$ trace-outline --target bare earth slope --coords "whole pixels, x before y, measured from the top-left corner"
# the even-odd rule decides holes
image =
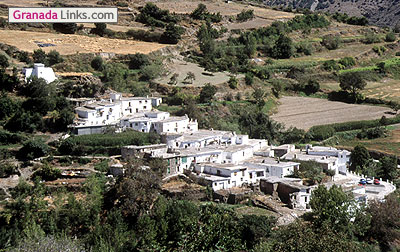
[[[353,121],[377,119],[381,118],[384,114],[387,118],[392,116],[390,114],[384,112],[390,112],[390,109],[383,107],[366,105],[350,104],[330,101],[323,99],[304,97],[292,97],[286,96],[279,100],[280,104],[278,107],[278,112],[272,116],[273,119],[284,124],[287,128],[291,126],[306,130],[315,125],[320,125]]]
[[[265,3],[270,6],[289,6],[297,8],[308,8],[312,10],[319,10],[333,12],[339,12],[346,13],[353,16],[360,16],[362,15],[368,18],[371,23],[382,26],[394,26],[399,21],[400,15],[400,0],[359,0],[355,1],[343,0],[266,0]]]

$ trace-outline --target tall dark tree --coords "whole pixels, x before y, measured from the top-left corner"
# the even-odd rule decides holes
[[[355,171],[362,171],[366,166],[371,158],[368,151],[365,147],[361,145],[357,145],[353,150],[351,153],[350,162],[350,170]]]
[[[339,76],[340,84],[340,88],[344,90],[345,91],[350,91],[352,94],[355,101],[357,101],[357,96],[359,91],[364,89],[365,88],[367,84],[363,77],[361,73],[357,72],[348,72],[343,74]]]

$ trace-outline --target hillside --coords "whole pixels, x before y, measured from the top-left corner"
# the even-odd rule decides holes
[[[383,0],[379,1],[363,0],[354,1],[346,0],[266,0],[265,3],[270,6],[281,6],[297,8],[306,8],[319,11],[340,12],[349,14],[351,16],[364,16],[369,19],[370,23],[382,26],[395,26],[399,19],[400,15],[400,0]]]

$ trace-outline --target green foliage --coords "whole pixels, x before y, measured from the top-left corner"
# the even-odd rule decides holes
[[[165,31],[162,35],[161,37],[161,41],[164,43],[171,44],[177,44],[181,38],[182,34],[184,34],[184,28],[173,23],[169,23],[166,27]]]
[[[322,38],[322,42],[321,42],[323,46],[324,46],[329,50],[333,50],[338,49],[341,43],[341,38],[338,36],[331,35],[327,35]]]
[[[2,68],[6,68],[10,65],[9,64],[7,56],[3,55],[5,54],[0,54],[0,67]]]
[[[17,167],[9,162],[4,162],[4,161],[0,163],[0,178],[5,178],[15,174],[19,174]]]
[[[245,74],[245,81],[246,85],[247,85],[251,86],[254,82],[254,78],[253,74],[248,72],[248,73]]]
[[[2,145],[6,145],[20,143],[26,140],[27,140],[27,137],[25,135],[18,133],[12,133],[6,130],[0,130],[0,144]]]
[[[317,92],[321,89],[320,88],[319,82],[313,79],[312,79],[308,80],[308,81],[304,87],[304,91],[307,95],[316,93]]]
[[[128,55],[129,59],[129,68],[132,69],[139,69],[144,66],[150,65],[151,63],[151,62],[148,56],[144,54],[140,53],[135,53],[137,54],[132,54]]]
[[[26,159],[30,160],[35,158],[42,157],[48,154],[50,150],[49,146],[46,143],[39,139],[32,139],[34,140],[29,140],[23,144],[23,146],[18,152],[17,156],[21,159]]]
[[[368,25],[368,20],[367,18],[363,16],[359,17],[354,16],[350,17],[345,13],[336,12],[332,17],[337,21],[353,25],[357,25],[364,26]]]
[[[364,128],[357,134],[357,138],[362,139],[372,139],[384,137],[386,136],[386,131],[384,127],[374,127],[376,128],[366,129]]]
[[[397,178],[398,178],[399,174],[397,167],[397,157],[391,156],[384,156],[379,160],[380,164],[379,177],[380,177],[386,180],[388,179],[392,181]]]
[[[3,93],[1,97],[0,98],[0,120],[3,120],[9,117],[17,111],[19,107],[19,104],[8,96],[6,93]]]
[[[140,11],[139,15],[137,15],[136,20],[137,21],[150,26],[163,27],[164,27],[169,23],[176,23],[177,21],[176,17],[175,16],[170,14],[168,10],[163,10],[158,7],[153,3],[147,3]]]
[[[386,42],[395,42],[396,40],[396,36],[394,32],[390,32],[386,34],[385,39]]]
[[[350,170],[355,171],[362,171],[366,166],[371,158],[368,151],[365,147],[361,145],[357,145],[353,150],[351,153],[350,162]]]
[[[333,127],[329,126],[312,126],[307,133],[307,138],[312,139],[310,140],[320,141],[326,139],[330,137],[335,133],[335,129]]]
[[[108,172],[109,168],[109,162],[108,160],[104,160],[94,165],[94,169],[101,172]]]
[[[44,180],[49,181],[55,180],[59,178],[61,175],[61,170],[50,165],[51,164],[45,163],[35,172],[33,176],[36,177],[36,176],[39,177]]]
[[[296,49],[297,53],[304,53],[306,55],[312,55],[314,51],[314,48],[312,44],[308,42],[302,42],[298,44],[296,44]]]
[[[254,12],[255,11],[251,9],[247,10],[243,9],[239,14],[237,14],[236,20],[239,22],[245,22],[254,18],[255,17]]]
[[[339,60],[339,65],[340,63],[343,67],[344,65],[344,68],[348,68],[354,66],[355,66],[356,62],[354,58],[352,57],[345,57]]]
[[[47,54],[46,58],[48,65],[51,66],[55,65],[55,64],[63,62],[64,60],[58,52],[54,50],[52,50]]]
[[[231,76],[228,82],[230,88],[232,89],[236,89],[238,85],[238,81],[235,76]]]
[[[62,251],[77,252],[85,252],[84,247],[76,241],[71,238],[59,238],[51,236],[44,237],[27,239],[21,242],[17,245],[15,249],[11,249],[10,252],[34,252],[38,251],[45,252],[58,252]]]
[[[297,177],[308,180],[308,181],[310,185],[314,185],[316,182],[320,183],[324,177],[322,166],[318,163],[314,161],[300,161],[300,166],[298,171],[297,171],[296,170],[294,175]],[[298,173],[297,175],[296,172]]]
[[[45,51],[44,51],[41,49],[36,49],[38,50],[34,50],[33,57],[33,61],[36,63],[45,63],[46,61],[46,55]]]
[[[339,76],[340,84],[341,89],[345,91],[351,91],[355,100],[357,100],[357,93],[359,90],[363,90],[367,84],[363,77],[359,72],[354,72],[356,73],[345,73]]]
[[[78,29],[78,27],[76,23],[54,23],[52,28],[58,32],[66,34],[74,34]]]
[[[210,102],[213,98],[217,90],[215,86],[214,86],[209,83],[207,83],[201,90],[199,97],[199,102],[201,103],[205,103]]]
[[[191,18],[199,20],[205,20],[209,22],[211,22],[218,23],[222,21],[222,17],[220,13],[212,13],[208,12],[206,5],[199,3],[197,7],[190,15]]]
[[[68,138],[61,143],[58,149],[59,152],[64,155],[76,155],[99,154],[103,154],[116,155],[120,154],[120,150],[121,146],[130,145],[143,145],[150,144],[156,142],[151,142],[150,135],[151,134],[133,131],[126,131],[126,132],[115,134],[97,134],[77,136],[73,136]]]
[[[276,42],[274,47],[272,49],[272,56],[275,58],[290,58],[294,53],[294,46],[292,40],[288,37],[284,35],[280,35],[280,36]]]
[[[378,34],[373,33],[375,32],[369,31],[371,32],[368,32],[365,36],[363,40],[363,43],[368,44],[378,43],[381,42],[381,39]]]
[[[105,23],[95,23],[95,28],[92,28],[90,32],[94,34],[96,34],[100,36],[104,36],[106,32],[107,28],[107,24]]]
[[[91,67],[96,70],[98,71],[102,71],[104,67],[104,62],[102,58],[103,57],[97,56],[91,61]]]

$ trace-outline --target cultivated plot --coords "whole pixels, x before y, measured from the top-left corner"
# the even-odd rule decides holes
[[[279,100],[280,104],[276,114],[272,115],[272,118],[277,121],[284,124],[287,128],[291,126],[306,130],[316,125],[321,125],[353,121],[377,119],[381,118],[384,114],[387,117],[392,117],[391,110],[390,108],[377,106],[350,104],[339,102],[330,101],[323,99],[304,97],[292,97],[286,96]]]

